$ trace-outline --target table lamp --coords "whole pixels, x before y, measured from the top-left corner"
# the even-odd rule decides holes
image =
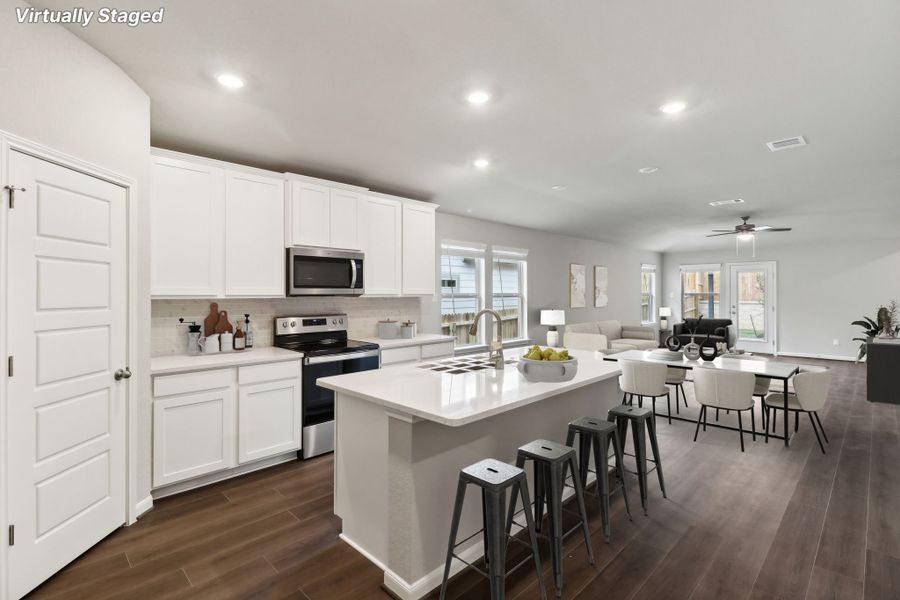
[[[668,317],[672,316],[672,311],[671,307],[659,307],[660,329],[665,331],[669,329],[668,321]]]
[[[547,335],[547,345],[553,347],[559,346],[559,333],[556,326],[565,324],[565,315],[564,310],[552,309],[547,310],[541,310],[540,319],[541,324],[550,326]]]

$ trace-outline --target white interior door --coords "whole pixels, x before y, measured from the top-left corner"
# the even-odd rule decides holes
[[[13,374],[7,378],[9,483],[7,495],[9,524],[15,528],[15,540],[8,553],[11,598],[19,598],[125,522],[125,381],[114,378],[115,370],[125,368],[127,324],[126,221],[126,193],[123,187],[14,151],[10,155],[10,184],[26,189],[15,193],[15,207],[8,211],[9,320],[8,347],[13,360]]]
[[[737,263],[728,265],[729,287],[728,299],[731,313],[731,318],[737,329],[737,347],[752,352],[775,354],[777,349],[776,340],[776,315],[775,262],[753,262],[751,263]]]

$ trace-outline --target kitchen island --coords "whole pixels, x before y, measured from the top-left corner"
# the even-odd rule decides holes
[[[514,463],[517,446],[539,438],[564,441],[568,422],[580,416],[605,417],[607,410],[618,403],[618,366],[587,351],[570,351],[579,361],[579,370],[571,381],[556,383],[530,383],[517,371],[515,362],[524,349],[506,350],[506,369],[487,368],[468,372],[446,365],[448,370],[432,371],[425,362],[320,379],[317,384],[335,391],[335,514],[343,519],[342,538],[384,571],[384,586],[401,600],[422,598],[440,584],[459,469],[485,458],[493,458]],[[459,540],[481,528],[480,499],[471,487],[459,529]],[[482,555],[481,536],[477,536],[457,552],[471,562]],[[454,573],[463,567],[459,561],[454,561]]]

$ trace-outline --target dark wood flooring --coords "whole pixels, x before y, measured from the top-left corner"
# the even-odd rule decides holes
[[[652,483],[648,517],[635,510],[633,523],[627,519],[620,495],[612,502],[612,543],[603,544],[595,497],[588,497],[596,565],[588,564],[580,536],[572,535],[565,544],[564,599],[848,599],[900,599],[900,407],[865,402],[865,366],[823,361],[834,370],[833,386],[822,419],[831,442],[822,456],[808,422],[802,422],[789,450],[779,440],[747,442],[747,453],[740,453],[738,432],[710,429],[694,443],[692,424],[659,420],[660,441],[669,499],[665,501]],[[290,598],[302,600],[389,598],[380,588],[382,573],[337,538],[341,521],[332,515],[332,457],[287,464],[160,501],[134,526],[120,529],[32,593],[33,599],[176,598]],[[486,582],[468,571],[453,579],[448,596],[455,599],[489,598]],[[538,598],[534,573],[525,567],[509,578],[507,598]],[[630,487],[633,508],[639,503],[636,485]],[[681,414],[696,415],[696,403],[689,408]],[[545,571],[551,562],[544,552]]]

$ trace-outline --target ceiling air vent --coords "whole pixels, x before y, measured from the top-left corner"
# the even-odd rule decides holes
[[[795,136],[797,137],[788,138],[780,140],[768,142],[766,144],[770,151],[774,152],[786,149],[808,145],[805,139],[803,136]]]

